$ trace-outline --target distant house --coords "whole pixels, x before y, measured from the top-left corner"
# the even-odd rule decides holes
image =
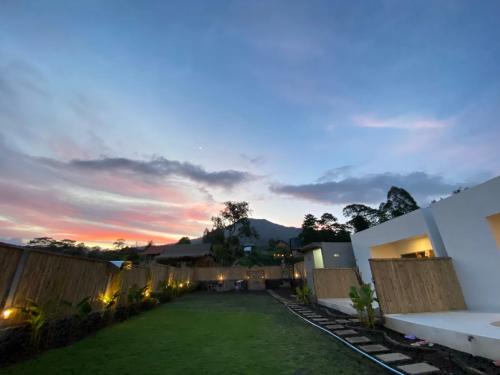
[[[160,251],[160,255],[155,257],[155,262],[177,266],[212,266],[216,264],[211,250],[211,244],[200,243],[202,244],[175,244],[159,246],[153,246],[156,251]]]
[[[314,289],[313,270],[315,269],[332,268],[351,268],[356,266],[352,245],[350,242],[316,242],[303,246],[300,251],[304,254],[304,265],[306,272],[308,285]]]
[[[141,256],[145,258],[146,262],[150,262],[152,261],[164,251],[164,246],[149,246],[148,248],[140,253]]]
[[[248,243],[243,245],[243,250],[245,254],[250,254],[256,247],[256,245],[254,244]]]

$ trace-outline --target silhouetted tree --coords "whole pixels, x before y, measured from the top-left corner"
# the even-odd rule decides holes
[[[339,223],[337,218],[330,213],[324,213],[318,220],[314,215],[310,214],[305,215],[303,224],[302,225],[302,232],[298,235],[303,245],[313,242],[350,242],[350,233],[346,224]]]
[[[249,216],[251,212],[247,201],[238,202],[228,201],[224,203],[224,209],[220,211],[218,216],[212,217],[212,229],[204,231],[203,241],[214,244],[213,248],[214,254],[217,260],[224,264],[233,262],[243,255],[240,243],[241,236],[258,238],[258,233],[250,224]]]
[[[365,229],[377,224],[379,221],[379,211],[371,207],[361,204],[352,204],[347,206],[343,209],[343,213],[345,217],[350,218],[350,220],[346,223],[353,228],[355,232],[358,232]]]
[[[177,244],[191,244],[191,239],[190,241],[189,237],[182,237],[178,240]]]
[[[379,219],[381,222],[389,220],[396,217],[401,216],[408,213],[418,209],[419,207],[413,197],[405,189],[393,186],[392,186],[387,194],[387,201],[380,204],[379,211]]]
[[[121,238],[118,238],[113,244],[116,250],[122,250],[125,246],[125,240]]]

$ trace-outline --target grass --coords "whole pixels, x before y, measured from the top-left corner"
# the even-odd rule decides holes
[[[159,374],[326,374],[376,374],[385,372],[366,359],[324,334],[304,323],[266,294],[238,294],[194,293],[121,323],[110,326],[87,338],[70,346],[46,352],[31,360],[3,369],[0,373],[13,375],[42,374],[107,374],[114,373],[122,375]]]

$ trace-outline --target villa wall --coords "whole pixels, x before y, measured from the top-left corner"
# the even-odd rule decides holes
[[[372,276],[369,261],[370,258],[376,258],[399,257],[404,251],[393,243],[402,240],[412,238],[410,239],[426,238],[419,241],[420,245],[426,247],[430,244],[436,256],[446,256],[447,254],[438,231],[433,227],[433,223],[429,223],[428,209],[419,209],[403,216],[391,220],[360,232],[351,235],[352,244],[355,258],[363,282],[368,283],[372,283]],[[376,253],[377,248],[382,251]]]
[[[445,244],[448,255],[453,258],[454,266],[464,294],[466,302],[470,309],[488,312],[500,312],[500,298],[498,298],[498,291],[500,287],[500,248],[496,238],[500,229],[496,226],[498,214],[500,214],[500,176],[431,205],[432,213]]]

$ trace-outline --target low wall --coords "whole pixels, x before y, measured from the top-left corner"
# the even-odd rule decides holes
[[[244,280],[249,278],[249,271],[262,271],[266,280],[277,280],[285,278],[290,278],[290,271],[286,268],[284,269],[280,266],[271,266],[253,267],[249,268],[240,266],[234,266],[230,267],[197,267],[193,268],[193,281],[206,281],[229,280]]]
[[[323,298],[348,298],[351,286],[358,286],[359,284],[358,277],[354,268],[325,268],[321,269],[314,269],[313,272],[315,294],[318,299]]]
[[[442,258],[408,259],[370,259],[370,266],[380,307],[384,314],[430,312],[454,310],[465,310],[466,306],[460,285],[455,272],[451,258],[444,257]]]

